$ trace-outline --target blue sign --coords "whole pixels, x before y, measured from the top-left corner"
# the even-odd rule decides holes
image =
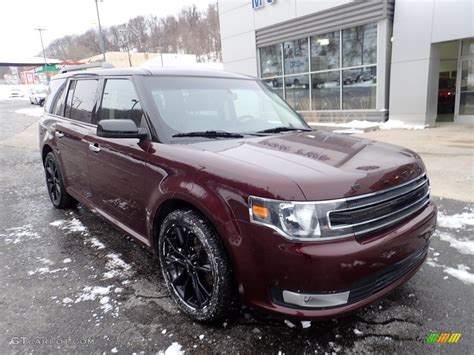
[[[252,8],[256,10],[261,8],[265,5],[263,4],[266,3],[270,5],[274,4],[277,1],[275,0],[251,0],[252,6]]]

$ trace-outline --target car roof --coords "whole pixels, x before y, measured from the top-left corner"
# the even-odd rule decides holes
[[[52,80],[71,77],[98,76],[187,76],[210,77],[236,79],[256,79],[253,77],[241,74],[211,69],[188,67],[168,67],[164,68],[158,67],[153,68],[141,67],[133,67],[129,68],[114,68],[100,69],[102,68],[76,71],[72,70],[71,71],[56,75]]]

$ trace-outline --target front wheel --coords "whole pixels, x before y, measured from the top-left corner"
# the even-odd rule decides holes
[[[46,157],[44,161],[44,167],[48,192],[51,201],[54,207],[59,209],[63,209],[70,208],[76,206],[78,202],[67,193],[64,184],[62,175],[57,161],[55,156],[53,152],[49,152]]]
[[[192,210],[176,210],[169,214],[162,223],[159,234],[159,258],[163,274],[167,287],[180,310],[194,320],[202,322],[217,322],[229,315],[235,310],[236,303],[236,294],[234,290],[233,277],[230,263],[218,236],[211,226],[197,213]]]

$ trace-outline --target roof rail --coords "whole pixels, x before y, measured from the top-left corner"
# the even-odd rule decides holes
[[[98,63],[93,63],[78,65],[71,66],[61,69],[60,74],[64,73],[88,69],[97,68],[105,69],[114,68],[114,67],[111,63],[103,62],[96,62]]]

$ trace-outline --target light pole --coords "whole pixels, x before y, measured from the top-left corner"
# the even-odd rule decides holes
[[[44,60],[44,69],[46,77],[47,82],[49,82],[49,77],[47,71],[47,65],[48,65],[45,53],[44,45],[42,35],[42,31],[45,31],[45,29],[41,28],[37,28],[34,30],[37,30],[39,32],[42,49],[43,56]]]
[[[101,26],[99,10],[98,5],[98,0],[95,0],[96,10],[98,20],[99,32],[100,41],[103,58],[103,61],[106,62],[105,48],[105,44],[102,32],[102,28]]]

